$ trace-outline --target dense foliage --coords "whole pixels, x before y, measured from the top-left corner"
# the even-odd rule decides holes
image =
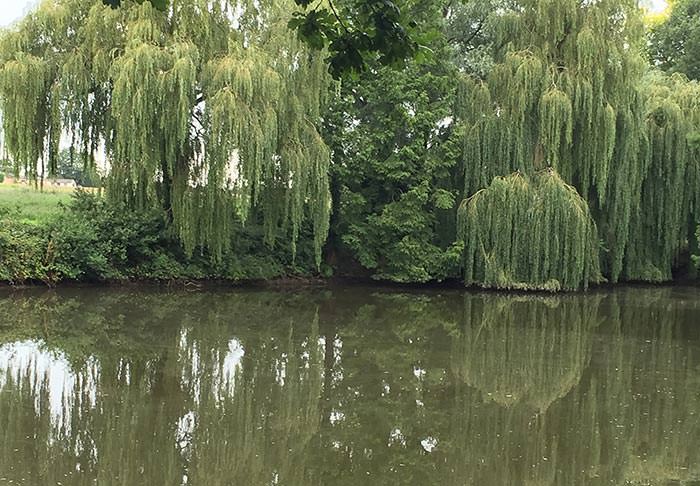
[[[295,30],[299,38],[315,49],[327,49],[329,53],[328,59],[329,69],[335,78],[364,71],[375,61],[383,65],[400,65],[417,54],[419,47],[415,34],[417,23],[405,10],[411,5],[411,1],[371,0],[326,0],[322,2],[315,2],[311,0],[294,0],[305,11],[295,13],[293,18],[289,23],[289,27]]]
[[[700,80],[700,0],[674,0],[671,4],[671,11],[669,16],[659,24],[654,26],[650,33],[650,52],[653,62],[660,68],[666,71],[682,73],[695,80]]]
[[[304,269],[310,247],[318,269],[323,260],[339,274],[363,275],[405,283],[463,278],[467,284],[501,288],[578,289],[600,281],[668,281],[678,269],[694,271],[700,201],[700,85],[680,73],[688,70],[652,59],[671,74],[649,66],[642,13],[634,0],[583,2],[579,0],[387,1],[371,16],[373,2],[252,2],[177,0],[164,9],[147,2],[99,2],[95,0],[62,0],[47,3],[0,39],[0,93],[7,146],[15,166],[37,177],[57,169],[60,135],[71,134],[75,153],[87,154],[85,168],[94,168],[91,158],[104,147],[109,167],[105,208],[159,217],[159,231],[187,261],[202,256],[214,266],[260,254],[273,255],[284,269],[299,254]],[[389,47],[397,38],[383,37],[381,26],[401,29],[408,18],[421,28],[422,55]],[[681,11],[693,18],[694,1],[678,1],[667,21],[654,27],[652,49],[664,30],[673,30]],[[686,66],[695,53],[674,41],[664,42],[684,56]],[[341,40],[365,41],[356,57]],[[331,82],[326,59],[336,77],[354,71],[339,84]],[[402,66],[386,66],[393,60],[408,59]]]
[[[688,85],[680,74],[684,75],[693,80],[700,81],[700,2],[696,0],[674,0],[670,6],[670,14],[652,26],[649,35],[649,49],[652,63],[666,72],[678,74],[672,79],[657,84],[654,97],[657,111],[656,118],[662,120],[665,116],[659,102],[665,98],[675,102],[683,112],[681,123],[691,127],[688,134],[687,142],[691,149],[690,156],[697,158],[700,148],[700,131],[698,127],[698,92],[696,84]],[[690,276],[697,276],[697,269],[700,256],[700,243],[693,233],[692,223],[698,223],[698,214],[690,221],[691,227],[688,235],[688,245],[694,264],[691,268]],[[686,201],[698,207],[698,191],[696,186],[694,191],[686,195]],[[698,178],[696,162],[694,176]]]
[[[121,2],[119,9],[92,0],[54,0],[45,2],[0,40],[0,98],[6,147],[18,168],[35,178],[55,172],[61,139],[68,135],[72,146],[93,157],[104,150],[111,165],[108,197],[130,209],[164,208],[188,254],[205,247],[218,259],[228,250],[232,232],[257,209],[263,218],[268,244],[283,233],[295,248],[304,220],[312,220],[318,264],[328,228],[329,199],[328,182],[329,151],[315,129],[329,82],[322,55],[307,50],[286,27],[295,5],[284,1],[246,3],[197,0],[173,0],[165,10],[154,8],[151,2]]]
[[[337,200],[331,243],[346,252],[377,278],[405,282],[423,282],[458,275],[460,251],[451,247],[454,242],[454,216],[459,192],[452,189],[457,157],[450,153],[449,140],[450,130],[446,121],[451,113],[451,102],[456,76],[455,68],[437,58],[432,62],[422,65],[411,63],[401,73],[381,67],[375,75],[362,75],[360,83],[343,87],[342,96],[334,106],[327,125],[328,139],[334,152],[333,177],[334,196]]]
[[[465,280],[468,285],[476,284],[509,289],[521,289],[540,288],[552,291],[580,289],[600,280],[597,231],[585,200],[551,169],[529,178],[518,173],[502,178],[497,178],[485,189],[478,192],[462,203],[459,216],[465,244]]]
[[[411,14],[424,29],[441,33],[428,44],[433,55],[422,61],[413,60],[400,70],[377,65],[354,81],[343,83],[340,94],[329,108],[324,136],[333,151],[332,182],[335,209],[331,227],[330,253],[340,273],[358,271],[344,261],[356,261],[374,278],[403,282],[425,282],[460,277],[462,245],[457,239],[456,214],[462,192],[459,133],[454,130],[454,101],[461,70],[481,74],[490,66],[488,27],[497,1],[483,2],[471,1],[449,7],[434,1],[428,9],[423,2],[414,2]]]
[[[538,0],[518,2],[520,7],[504,14],[498,34],[504,47],[486,81],[467,79],[458,96],[460,118],[467,128],[465,138],[465,195],[470,195],[488,185],[493,178],[514,171],[529,173],[548,167],[557,171],[565,182],[574,186],[586,201],[597,224],[603,245],[600,254],[604,276],[614,282],[622,278],[629,280],[669,280],[690,215],[685,194],[694,194],[695,182],[692,176],[698,161],[691,156],[685,139],[698,125],[674,103],[657,109],[652,103],[657,81],[642,79],[645,67],[641,54],[642,31],[641,18],[635,2],[605,2],[583,5],[576,1],[553,2]],[[543,229],[552,238],[561,237],[555,227]],[[653,237],[645,230],[653,223]],[[663,116],[653,116],[659,109],[664,111]]]
[[[528,172],[546,167],[553,167],[567,180],[574,180],[584,196],[604,201],[608,192],[609,168],[620,164],[613,163],[617,112],[634,102],[636,80],[644,66],[637,51],[625,48],[625,44],[640,43],[635,2],[605,2],[583,7],[576,1],[519,1],[518,6],[503,14],[495,34],[498,39],[495,65],[484,82],[466,77],[458,95],[458,116],[467,126],[465,141],[465,192],[469,194],[489,184],[493,177],[517,170]],[[613,23],[611,19],[618,13],[627,17],[627,22]],[[608,63],[605,59],[616,59],[616,63]]]
[[[11,209],[0,207],[0,282],[18,284],[43,282],[49,286],[65,281],[109,282],[142,279],[158,281],[216,279],[232,281],[267,279],[292,275],[309,275],[314,268],[314,254],[312,244],[300,245],[297,257],[293,262],[288,242],[279,241],[277,251],[263,244],[264,232],[259,223],[252,223],[245,232],[237,231],[231,235],[231,245],[239,250],[223,253],[221,261],[215,261],[207,252],[187,255],[169,229],[162,212],[157,210],[132,211],[94,194],[78,192],[67,206],[56,215],[37,222],[23,220]]]
[[[344,89],[344,105],[333,108],[345,118],[331,126],[334,180],[339,186],[334,234],[375,277],[403,281],[439,280],[466,274],[467,283],[503,287],[583,287],[601,278],[595,270],[570,286],[568,282],[583,260],[565,257],[548,283],[537,279],[537,268],[528,276],[485,279],[483,271],[475,275],[452,260],[463,248],[467,262],[489,245],[480,239],[460,240],[456,234],[474,235],[481,231],[492,243],[498,238],[523,245],[513,251],[521,264],[549,258],[526,237],[517,238],[502,229],[521,201],[506,199],[512,207],[499,206],[498,198],[484,203],[483,214],[495,214],[493,219],[460,218],[460,228],[455,228],[456,206],[501,178],[515,172],[527,175],[549,168],[580,194],[602,244],[585,238],[577,243],[587,248],[585,260],[609,280],[669,280],[694,228],[699,160],[692,143],[699,131],[697,85],[658,74],[647,74],[643,55],[643,26],[636,2],[606,2],[584,5],[576,1],[533,1],[467,3],[429,14],[442,36],[431,43],[436,55],[429,63],[413,63],[400,73],[381,69]],[[561,229],[575,224],[565,205],[560,207],[562,219],[552,219],[551,226],[538,229],[556,246],[568,238]],[[516,225],[512,231],[527,233],[532,227]]]

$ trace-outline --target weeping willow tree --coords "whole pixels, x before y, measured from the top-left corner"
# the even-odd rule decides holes
[[[167,10],[155,9],[150,2],[123,2],[115,9],[97,0],[54,0],[46,2],[0,38],[0,102],[6,146],[17,170],[38,181],[55,170],[59,146],[69,142],[73,152],[87,153],[85,163],[92,166],[103,152],[110,168],[108,196],[133,208],[163,207],[188,252],[207,247],[218,258],[230,245],[231,225],[244,222],[254,212],[261,215],[267,242],[287,234],[294,248],[305,220],[311,222],[318,262],[328,230],[330,199],[327,175],[330,155],[316,128],[329,82],[322,54],[308,51],[286,27],[295,5],[291,1],[173,0]]]
[[[524,0],[496,15],[496,65],[486,79],[465,78],[458,91],[456,113],[463,131],[464,196],[469,198],[489,185],[494,178],[518,171],[527,175],[548,168],[557,172],[565,183],[575,187],[595,220],[602,243],[598,256],[604,276],[614,283],[621,278],[632,280],[664,280],[670,278],[670,270],[681,249],[696,207],[697,178],[691,174],[698,162],[697,151],[693,152],[690,141],[698,130],[696,87],[676,79],[681,92],[671,94],[673,81],[644,81],[645,63],[641,55],[643,29],[636,0],[597,1],[569,0]],[[531,247],[528,237],[512,241],[512,236],[496,226],[489,226],[493,239],[501,240],[500,245],[519,244],[511,251],[525,255],[542,250]],[[540,229],[546,239],[566,240],[556,218]],[[577,259],[558,266],[559,280],[580,263]],[[509,215],[523,209],[512,207],[523,202],[517,197],[505,203]],[[465,240],[468,261],[478,249],[472,246],[477,240]],[[467,268],[467,282],[483,282],[484,274],[475,275]],[[570,202],[562,198],[558,211],[564,215]],[[480,205],[503,204],[500,198]],[[474,223],[469,217],[462,217],[462,224]],[[466,237],[474,231],[463,226]],[[517,231],[529,232],[531,228],[517,227]],[[582,279],[575,286],[586,286]]]
[[[643,81],[642,86],[646,103],[645,121],[647,137],[647,151],[641,164],[647,175],[641,187],[641,198],[632,216],[630,249],[628,253],[624,276],[629,279],[640,279],[652,281],[662,281],[671,279],[673,266],[686,241],[692,244],[696,238],[695,233],[700,213],[700,104],[700,84],[688,81],[683,75],[666,76],[659,73],[650,73]]]
[[[467,285],[480,284],[489,287],[517,289],[575,290],[600,280],[597,231],[586,204],[573,187],[568,185],[553,171],[544,171],[531,178],[518,173],[505,177],[495,178],[491,185],[464,201],[458,213],[465,243],[465,277]]]

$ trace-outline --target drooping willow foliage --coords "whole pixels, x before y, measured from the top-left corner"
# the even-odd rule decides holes
[[[697,85],[677,77],[669,79],[659,75],[646,77],[642,48],[642,27],[637,1],[523,0],[497,17],[498,42],[495,67],[486,79],[465,78],[458,91],[456,113],[463,130],[464,197],[468,198],[489,185],[494,178],[516,172],[531,174],[548,167],[556,171],[566,183],[575,187],[596,222],[602,243],[599,256],[604,276],[610,280],[667,280],[696,217],[698,151],[693,145],[700,132]],[[502,246],[513,243],[513,236],[483,220],[481,230]],[[481,211],[491,204],[506,204],[498,210],[516,215],[521,199],[483,201]],[[572,283],[571,273],[578,263],[566,261],[550,277]],[[556,226],[542,227],[543,237],[563,241],[567,238]],[[512,252],[527,256],[533,249],[529,238],[521,238]],[[485,274],[467,268],[467,281],[484,283]],[[475,241],[467,239],[467,259],[483,250],[471,246]],[[495,183],[490,192],[502,192],[503,181]],[[537,271],[530,276],[519,274],[520,278],[541,278]],[[509,178],[511,192],[519,178]],[[467,238],[474,232],[468,227],[462,228]],[[489,281],[489,285],[504,286],[504,282]],[[475,222],[473,218],[462,218],[464,224]],[[529,233],[530,228],[517,227],[517,231]],[[561,203],[571,205],[571,201],[565,198]]]
[[[700,215],[700,139],[700,83],[690,82],[682,75],[665,76],[658,73],[651,73],[643,80],[642,87],[646,101],[645,128],[647,136],[647,151],[640,165],[646,175],[641,187],[639,205],[634,209],[630,231],[630,245],[624,277],[628,279],[640,279],[652,281],[663,281],[672,279],[673,264],[686,241],[693,240]]]
[[[572,186],[567,185],[554,171],[547,170],[530,177],[517,173],[504,177],[495,178],[491,185],[463,202],[459,213],[465,248],[465,280],[468,285],[478,284],[490,287],[517,289],[571,290],[585,287],[600,280],[597,230],[586,203]]]
[[[295,5],[287,1],[173,0],[166,12],[153,8],[150,2],[124,2],[116,9],[95,0],[47,0],[17,26],[4,33],[0,40],[0,97],[7,148],[18,170],[37,180],[54,171],[59,145],[69,140],[74,151],[87,154],[86,164],[94,164],[94,158],[104,152],[110,167],[108,194],[134,208],[160,206],[166,210],[187,251],[206,247],[216,257],[229,247],[231,225],[244,222],[253,211],[261,215],[267,241],[271,243],[280,235],[288,235],[294,249],[304,221],[311,221],[318,262],[328,230],[330,199],[327,173],[331,154],[316,130],[329,80],[321,53],[309,52],[286,27]]]

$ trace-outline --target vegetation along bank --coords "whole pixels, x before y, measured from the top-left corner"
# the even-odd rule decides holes
[[[340,37],[321,20],[311,26],[307,2],[247,2],[183,0],[134,2],[46,0],[26,18],[0,35],[0,102],[6,173],[38,181],[59,172],[59,165],[78,160],[91,182],[100,179],[105,191],[80,192],[49,211],[31,211],[0,196],[0,281],[13,283],[142,279],[266,279],[294,275],[356,275],[407,284],[460,279],[468,285],[508,289],[577,290],[604,282],[666,282],[679,275],[694,277],[698,260],[700,208],[700,50],[690,44],[700,37],[700,0],[677,0],[667,15],[652,18],[633,0],[583,2],[578,0],[396,1],[389,26],[402,26],[418,48],[396,50],[376,35],[363,44],[362,39]],[[349,0],[338,3],[338,20],[361,11]]]

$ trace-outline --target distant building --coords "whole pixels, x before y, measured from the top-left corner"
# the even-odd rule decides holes
[[[75,188],[80,187],[76,180],[72,179],[56,178],[46,178],[43,183],[44,187],[63,188]],[[17,178],[11,175],[5,175],[3,183],[10,185],[17,185],[21,184],[26,185],[32,185],[33,183],[27,179],[23,177]]]
[[[58,178],[54,179],[45,179],[45,186],[54,187],[58,187],[77,188],[78,186],[77,182],[72,179],[61,179]]]
[[[22,177],[18,178],[13,175],[11,175],[5,174],[3,183],[9,185],[27,184],[29,183],[26,178]]]

